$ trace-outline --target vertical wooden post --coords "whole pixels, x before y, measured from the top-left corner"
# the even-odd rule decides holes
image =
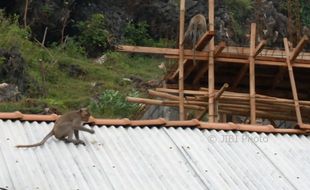
[[[212,123],[213,122],[215,122],[215,106],[214,95],[215,97],[214,88],[215,84],[214,67],[214,48],[215,50],[214,43],[214,38],[212,38],[209,44],[209,60],[208,65],[209,63],[208,74],[208,80],[209,98],[209,114],[208,121]],[[214,0],[209,0],[209,31],[214,31]]]
[[[23,19],[24,23],[24,27],[27,27],[27,16],[28,12],[29,0],[25,0],[24,16]]]
[[[256,124],[256,102],[255,98],[256,94],[255,89],[255,57],[254,59],[255,52],[256,34],[256,23],[252,23],[251,25],[251,29],[250,48],[250,53],[249,60],[250,64],[249,68],[249,72],[250,94],[250,117],[251,123],[252,125]]]
[[[48,28],[49,27],[45,27],[45,29],[42,42],[41,41],[41,46],[44,47],[45,46],[45,42]]]
[[[286,57],[286,61],[288,68],[289,75],[291,86],[294,102],[296,115],[298,124],[300,127],[303,124],[302,119],[300,108],[297,91],[296,85],[294,77],[293,69],[291,64],[291,60],[289,46],[287,38],[283,38],[284,42]]]
[[[185,16],[185,0],[180,0],[180,21],[179,26],[180,24],[179,33],[179,118],[180,120],[184,120],[185,119],[184,102],[184,64],[183,66],[184,58],[184,34]]]

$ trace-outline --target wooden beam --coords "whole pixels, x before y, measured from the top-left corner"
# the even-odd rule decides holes
[[[262,40],[259,44],[255,49],[254,57],[255,57],[259,54],[260,54],[267,42],[266,40]]]
[[[194,69],[195,67],[195,65],[193,65],[193,60],[206,60],[204,59],[208,56],[208,52],[206,52],[205,51],[206,55],[203,55],[204,52],[198,55],[197,52],[198,50],[198,52],[204,49],[205,47],[213,37],[214,35],[214,31],[207,31],[199,40],[197,44],[195,46],[196,52],[195,50],[195,55],[190,55],[186,54],[189,53],[187,49],[185,53],[185,59],[184,64],[185,68],[188,64],[189,65],[185,73],[184,74],[184,80],[187,78]],[[178,74],[179,70],[177,70],[168,78],[171,79],[175,78]],[[170,55],[169,55],[164,57],[168,58],[172,55]],[[169,58],[175,58],[175,56],[173,56]],[[191,50],[192,52],[193,54],[193,50]]]
[[[195,49],[198,50],[203,50],[206,46],[213,38],[215,34],[215,32],[210,30],[211,31],[207,31],[199,40],[197,44],[195,44]]]
[[[285,38],[283,39],[285,48],[286,56],[286,61],[288,69],[292,92],[294,101],[295,109],[297,120],[299,126],[303,124],[302,119],[300,108],[297,91],[294,75],[292,66],[291,61],[291,59],[288,41],[287,38]]]
[[[219,43],[216,47],[214,53],[214,57],[218,57],[222,52],[225,48],[226,47],[226,43],[222,41],[222,42]]]
[[[165,55],[167,58],[178,59],[178,53],[179,53],[178,49],[166,48],[154,48],[150,47],[132,46],[126,46],[120,45],[122,46],[118,46],[118,51],[125,52],[137,53],[158,54]],[[239,54],[229,53],[223,52],[215,58],[216,63],[217,62],[231,63],[244,64],[248,64],[248,58],[245,56],[237,55]],[[287,67],[286,63],[286,59],[281,57],[260,56],[256,56],[256,64],[270,66],[276,66]],[[301,60],[297,59],[292,66],[298,68],[310,68],[310,59],[308,60],[309,59]],[[208,60],[208,52],[204,51],[196,51],[196,59],[199,60]],[[193,59],[193,51],[188,49],[187,49],[185,50],[184,51],[184,57],[188,59]],[[232,47],[227,47],[224,49],[232,49]],[[304,53],[310,58],[310,54]],[[278,52],[279,55],[282,52]],[[246,49],[245,52],[247,52]]]
[[[200,80],[205,74],[208,70],[208,64],[204,64],[200,69],[195,77],[193,81],[193,84],[197,84],[201,81]],[[214,53],[214,57],[218,57],[222,52],[225,48],[226,47],[226,43],[224,42],[220,42],[216,47]]]
[[[242,66],[241,70],[240,70],[238,75],[237,76],[237,77],[234,82],[232,86],[234,88],[236,88],[239,84],[248,70],[249,66],[249,64],[246,64]]]
[[[236,88],[239,84],[248,70],[248,65],[244,65],[241,69],[237,77],[237,78],[232,86],[234,88]],[[265,45],[266,44],[266,40],[262,40],[264,41],[261,41],[259,45],[255,48],[255,52],[253,57],[255,58],[263,49],[263,48]]]
[[[297,57],[303,49],[306,44],[309,40],[309,39],[305,34],[302,39],[299,42],[296,47],[296,49],[295,47],[292,53],[291,51],[290,57],[290,61],[293,62],[294,62]]]
[[[208,70],[208,66],[207,64],[203,64],[205,65],[200,69],[198,73],[195,77],[193,81],[193,84],[198,84],[200,80],[204,75],[207,71]],[[225,48],[226,47],[226,43],[224,42],[220,42],[216,47],[214,53],[214,57],[216,57],[220,55]],[[186,78],[194,69],[194,65],[191,66],[193,67],[188,68],[187,74]],[[202,57],[200,58],[204,58],[206,57]]]
[[[155,54],[159,54],[171,57],[178,56],[178,49],[168,48],[163,48],[147,47],[137,46],[119,45],[116,49],[116,50],[121,52],[138,53]],[[284,62],[286,61],[285,56],[285,51],[277,50],[270,50],[262,49],[261,51],[265,50],[264,51],[263,55],[256,56],[258,57],[256,58],[260,60],[271,61],[280,62]],[[241,47],[239,47],[227,46],[223,52],[220,57],[233,58],[249,58],[245,55],[249,53],[249,48]],[[302,58],[295,61],[295,63],[310,63],[310,53],[308,52],[302,52]],[[197,50],[196,53],[196,57],[200,56],[203,57],[208,56],[208,52],[199,50]],[[185,53],[184,54],[189,56],[193,56],[193,50],[191,49],[185,49]],[[298,48],[297,47],[295,51],[297,51]],[[258,45],[257,48],[259,47]]]
[[[204,63],[204,64],[200,70],[198,72],[195,77],[193,81],[194,86],[195,85],[199,84],[200,81],[208,70],[209,67],[208,64]]]
[[[256,25],[257,24],[253,23],[251,25],[251,33],[250,44],[250,48],[249,63],[250,61],[249,67],[249,71],[250,77],[249,75],[250,93],[250,116],[251,124],[254,125],[256,124],[256,102],[255,95],[256,97],[255,86],[255,53],[257,53],[255,48],[256,38]],[[258,49],[260,49],[259,47]]]
[[[215,91],[214,89],[215,85],[214,65],[215,61],[214,60],[214,51],[215,47],[214,42],[214,38],[212,38],[209,44],[209,59],[208,77],[208,81],[209,95],[209,99],[208,104],[209,102],[208,121],[210,123],[214,123],[215,121],[215,107],[216,107],[214,99]],[[209,12],[208,10],[209,16],[209,31],[214,31],[215,26],[213,25],[215,24],[214,19],[214,0],[209,0]]]
[[[184,90],[184,94],[191,95],[198,95],[207,96],[208,94],[208,92],[204,91],[187,90],[186,90]],[[158,88],[156,88],[156,91],[161,92],[171,93],[176,94],[178,93],[178,90],[176,89],[159,88]]]
[[[227,84],[226,82],[221,88],[219,91],[218,90],[215,96],[215,100],[218,100],[224,92],[229,86],[228,82]]]
[[[226,82],[216,94],[214,98],[216,99],[214,100],[218,100],[219,98],[229,86],[228,82],[227,84]],[[201,120],[207,112],[208,110],[207,108],[205,109],[201,112],[197,118],[197,119]],[[216,113],[217,115],[219,114],[217,113]]]
[[[294,62],[296,59],[298,55],[302,50],[307,42],[309,40],[307,36],[303,36],[303,37],[298,44],[292,53],[290,53],[290,58],[291,62]],[[280,68],[279,71],[276,76],[272,85],[272,90],[281,82],[284,76],[286,69],[284,68]]]
[[[229,63],[234,64],[232,63],[241,64],[249,64],[249,61],[245,59],[233,58],[225,58],[219,57],[215,59],[218,62]],[[287,67],[287,65],[283,62],[274,61],[270,61],[260,60],[256,59],[255,62],[258,65],[272,66],[276,66]],[[304,63],[295,63],[291,66],[293,67],[300,68],[306,68],[310,69],[310,64]]]
[[[179,120],[185,120],[184,98],[184,42],[184,34],[185,16],[185,0],[180,0],[180,9],[179,32],[179,69],[178,67],[179,73]]]
[[[232,54],[228,55],[226,53],[222,53],[217,57],[215,59],[216,62],[230,63],[243,64],[249,64],[248,57],[242,56],[233,56]],[[265,57],[257,56],[256,59],[256,64],[270,66],[278,66],[287,68],[286,59],[280,58]],[[310,60],[295,60],[294,64],[291,66],[298,68],[310,68]],[[166,58],[177,59],[178,59],[178,56],[172,55],[167,55]],[[203,60],[208,60],[208,56],[204,57],[202,56],[200,57],[196,57],[196,59]],[[193,59],[193,55],[186,57],[189,59]]]
[[[117,47],[117,51],[123,52],[134,53],[139,53],[152,54],[167,55],[172,56],[170,55],[178,56],[179,54],[179,49],[167,48],[146,47],[140,46],[132,46],[124,45],[120,45]],[[204,57],[208,56],[208,52],[204,51],[200,51],[198,49],[195,53],[195,56],[198,57]],[[193,50],[189,49],[185,49],[184,52],[184,56],[193,56]]]
[[[179,107],[179,101],[170,101],[156,100],[144,98],[128,97],[126,97],[126,99],[128,102],[137,103],[152,105],[168,106],[175,107]],[[184,107],[188,109],[198,110],[202,110],[205,108],[201,106],[191,105],[184,105]]]
[[[167,99],[175,100],[179,100],[179,97],[168,93],[155,91],[153,90],[148,90],[148,92],[151,96],[155,96]]]

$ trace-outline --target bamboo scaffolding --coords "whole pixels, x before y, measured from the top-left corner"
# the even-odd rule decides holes
[[[216,107],[214,99],[215,82],[214,67],[214,57],[215,43],[214,38],[212,38],[209,44],[209,59],[208,78],[209,98],[209,109],[208,114],[209,114],[208,118],[208,122],[213,123],[215,122],[215,107]],[[210,0],[208,1],[209,3],[209,31],[214,31],[214,0]]]
[[[256,41],[256,25],[257,24],[253,23],[251,25],[251,33],[250,48],[249,63],[250,61],[249,67],[249,71],[250,77],[249,75],[250,91],[250,121],[252,125],[255,125],[256,123],[256,110],[255,93],[256,95],[255,88],[255,57],[254,57],[256,53],[255,47]]]
[[[184,58],[184,34],[185,16],[185,0],[180,0],[180,10],[179,35],[179,118],[181,121],[186,119],[185,118],[184,101],[184,64],[183,66]]]
[[[216,94],[214,98],[216,100],[218,100],[220,97],[229,86],[228,82],[227,84],[226,82],[222,87]],[[201,112],[197,118],[197,119],[201,120],[207,112],[208,111],[207,107],[203,112]],[[216,110],[216,114],[218,115],[218,110]]]
[[[179,101],[170,101],[158,100],[143,98],[128,97],[125,99],[129,102],[135,103],[139,103],[151,105],[156,105],[167,106],[178,107],[179,105]],[[184,104],[184,107],[189,109],[198,110],[204,110],[204,107],[195,105],[192,105]]]
[[[305,113],[304,120],[310,121],[310,101],[299,101],[294,77],[293,68],[310,68],[310,53],[303,53],[299,55],[308,40],[308,36],[304,36],[295,49],[290,52],[287,39],[284,38],[285,51],[277,50],[263,50],[266,41],[261,41],[258,46],[255,45],[256,37],[256,23],[251,24],[251,31],[250,48],[236,47],[226,47],[224,43],[219,44],[215,49],[214,36],[214,0],[209,0],[209,32],[206,32],[194,47],[197,50],[194,55],[192,50],[188,50],[184,49],[184,31],[185,9],[185,0],[180,0],[180,10],[179,49],[126,46],[119,46],[117,50],[125,52],[133,52],[157,54],[164,55],[166,58],[179,59],[178,69],[171,74],[166,78],[176,81],[178,76],[178,89],[157,88],[156,90],[149,90],[149,94],[155,97],[164,100],[157,100],[142,98],[134,98],[128,97],[127,100],[131,102],[153,105],[157,105],[179,107],[180,120],[185,120],[185,108],[202,111],[200,118],[208,112],[208,120],[209,124],[216,122],[218,113],[225,114],[250,116],[251,125],[254,125],[257,117],[264,118],[271,120],[286,120],[295,121],[297,117],[298,126],[303,129],[310,129],[310,125],[303,124],[301,114],[301,110]],[[293,100],[278,98],[256,94],[255,89],[255,65],[274,66],[278,66],[282,67],[273,82],[273,89],[285,75],[284,68],[288,68],[293,96]],[[215,90],[215,86],[214,63],[244,64],[233,85],[237,87],[249,68],[249,81],[250,85],[249,94],[245,93],[227,92],[225,85],[220,91]],[[196,66],[190,65],[193,59],[204,61],[208,61],[208,64],[203,65],[198,72],[193,80],[193,84],[198,84],[208,71],[208,89],[192,90],[184,90],[184,79],[190,75],[194,71]],[[202,51],[209,42],[208,51]],[[183,71],[186,64],[186,72]]]
[[[303,124],[300,108],[299,103],[297,91],[294,75],[293,70],[291,63],[291,60],[289,46],[287,38],[284,38],[284,43],[286,54],[286,61],[288,69],[291,85],[293,97],[295,108],[297,120],[298,124],[301,125]]]
[[[279,109],[278,107],[270,106],[268,108],[268,104],[263,105],[263,107],[259,104],[258,103],[257,110],[257,117],[261,118],[281,120],[294,121],[296,121],[295,113],[294,110],[294,106],[289,109],[283,107],[283,108]],[[229,114],[234,115],[249,116],[250,112],[249,110],[250,106],[247,104],[242,104],[237,101],[232,102],[224,103],[226,102],[220,102],[218,106],[218,110],[219,114]],[[156,100],[141,98],[134,98],[128,97],[127,100],[131,102],[137,103],[141,103],[151,105],[169,106],[174,107],[178,107],[179,103],[179,101]],[[184,106],[186,109],[193,110],[197,110],[204,111],[207,103],[205,102],[200,102],[186,101]],[[310,117],[304,117],[305,120],[310,121]]]
[[[273,120],[279,120],[296,121],[295,110],[295,105],[293,100],[278,98],[262,95],[256,94],[256,114],[258,118],[263,118]],[[246,116],[250,116],[250,99],[249,94],[245,93],[241,93],[225,91],[223,89],[227,87],[226,83],[221,90],[215,90],[215,97],[218,104],[217,109],[218,114],[226,114]],[[157,105],[177,107],[179,104],[179,97],[174,94],[178,94],[178,90],[174,89],[166,89],[158,88],[159,91],[149,90],[149,94],[155,97],[161,98],[165,100],[140,99],[138,98],[132,98],[128,97],[129,102],[142,103],[152,105]],[[209,96],[208,89],[202,88],[196,91],[192,90],[185,90],[184,93],[185,97],[184,106],[186,109],[195,110],[200,110],[201,113],[205,112],[208,105],[207,101]],[[305,114],[304,120],[310,121],[310,101],[300,101],[300,109],[302,109]],[[306,125],[302,125],[303,127]]]
[[[303,36],[303,37],[299,42],[296,47],[290,55],[290,61],[293,62],[295,61],[297,57],[300,53],[308,41],[309,40],[307,36]],[[287,68],[281,67],[278,72],[273,82],[272,89],[274,89],[282,80],[287,70],[285,69]]]

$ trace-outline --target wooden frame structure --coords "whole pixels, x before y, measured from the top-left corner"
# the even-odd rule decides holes
[[[179,84],[179,114],[180,120],[185,120],[184,100],[184,69],[183,65],[184,59],[184,34],[185,16],[185,0],[181,0],[180,3],[180,20],[179,44]]]
[[[130,46],[120,45],[117,51],[165,55],[166,58],[179,60],[178,68],[167,77],[168,81],[174,79],[178,76],[178,90],[170,89],[158,89],[155,91],[149,91],[150,95],[162,98],[167,100],[154,100],[128,97],[128,101],[139,103],[170,106],[179,106],[180,120],[185,120],[185,108],[202,111],[196,118],[200,119],[208,112],[208,121],[211,123],[217,122],[216,117],[219,113],[228,113],[235,112],[241,115],[250,116],[250,123],[255,126],[257,116],[273,119],[290,120],[295,120],[291,113],[293,108],[296,115],[298,126],[303,129],[310,129],[310,126],[303,123],[300,103],[302,102],[302,110],[310,111],[310,101],[299,101],[294,77],[293,68],[310,68],[310,53],[304,53],[300,56],[302,50],[309,39],[305,35],[301,40],[296,47],[291,52],[286,38],[284,39],[285,51],[277,50],[265,50],[264,48],[266,41],[262,39],[256,47],[256,23],[251,23],[250,48],[246,48],[226,46],[225,42],[220,42],[216,47],[214,40],[214,0],[209,0],[209,30],[200,39],[194,47],[196,51],[194,56],[192,50],[184,49],[183,43],[184,37],[185,0],[180,0],[180,24],[179,49]],[[288,69],[291,87],[293,96],[293,100],[270,97],[256,94],[255,71],[256,65],[271,66],[281,67],[273,83],[273,87],[279,83],[285,74],[285,68]],[[219,91],[215,91],[215,77],[214,73],[215,67],[215,63],[236,64],[241,64],[243,65],[240,71],[232,85],[233,89],[237,87],[249,70],[249,94],[240,93],[226,92],[228,85],[225,84]],[[201,65],[199,70],[192,82],[197,85],[208,70],[208,89],[202,89],[194,91],[184,90],[184,81],[195,68],[193,63],[193,59],[201,61],[208,61],[208,64]],[[277,114],[271,115],[267,113],[274,110]],[[306,115],[305,120],[309,122],[310,118]],[[240,99],[240,104],[232,102]],[[203,50],[208,46],[208,51]],[[275,110],[271,106],[277,106]],[[278,110],[283,112],[284,114],[279,113]],[[286,113],[286,109],[291,111]],[[293,101],[294,107],[291,106]],[[219,106],[215,105],[219,102]]]

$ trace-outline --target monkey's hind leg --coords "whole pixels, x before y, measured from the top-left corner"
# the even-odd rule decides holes
[[[73,135],[75,132],[75,130],[71,130],[73,131],[69,131],[71,132],[69,133],[67,138],[61,139],[63,140],[67,143],[72,143],[76,145],[83,144],[84,145],[86,144],[82,141],[78,139],[73,139]]]

